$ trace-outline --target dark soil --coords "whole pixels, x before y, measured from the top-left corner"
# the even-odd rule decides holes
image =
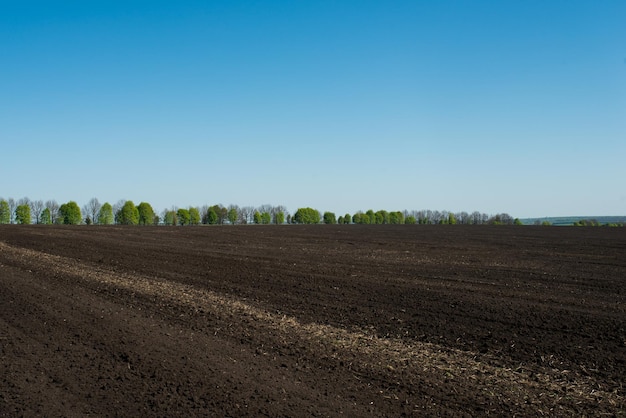
[[[308,226],[132,227],[0,226],[0,416],[300,416],[547,415],[626,415],[626,228],[312,225]]]

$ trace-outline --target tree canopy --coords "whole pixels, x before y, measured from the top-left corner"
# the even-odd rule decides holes
[[[191,224],[190,223],[191,217],[188,209],[187,209],[182,208],[178,209],[176,213],[178,221],[178,224],[182,226]]]
[[[132,201],[128,200],[123,205],[117,212],[115,216],[117,223],[121,225],[139,225],[139,212],[137,208]]]
[[[155,214],[151,205],[145,202],[141,202],[137,207],[138,213],[138,225],[152,225],[154,222]]]
[[[58,210],[60,218],[59,219],[62,224],[71,225],[76,225],[81,224],[82,220],[81,209],[75,201],[70,201],[61,205]]]
[[[18,205],[15,211],[15,220],[17,224],[31,224],[31,209],[29,205],[27,204],[20,204],[22,205]]]
[[[324,224],[336,224],[337,222],[336,216],[335,213],[327,211],[323,213],[323,220]]]
[[[320,223],[321,218],[320,213],[318,210],[308,207],[306,208],[299,208],[294,215],[293,221],[298,224],[316,224]]]
[[[9,224],[11,221],[11,213],[9,205],[7,201],[3,199],[1,200],[0,201],[0,224]]]
[[[113,209],[110,203],[106,202],[101,206],[97,216],[97,223],[101,225],[111,225],[114,223],[115,217],[114,219]]]

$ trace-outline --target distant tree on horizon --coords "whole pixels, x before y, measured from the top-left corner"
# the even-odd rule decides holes
[[[24,203],[17,206],[15,212],[15,223],[23,225],[27,225],[32,223],[31,218],[31,209],[29,204]]]
[[[11,213],[9,205],[7,201],[3,199],[0,199],[0,224],[9,224],[11,221]]]
[[[176,216],[178,220],[178,224],[181,226],[185,226],[190,224],[190,219],[191,219],[189,210],[187,209],[181,208],[176,211]]]
[[[138,225],[153,225],[154,223],[155,213],[152,207],[149,203],[145,202],[141,202],[137,207],[138,215]]]
[[[48,225],[52,224],[52,220],[50,212],[50,209],[46,207],[47,208],[44,208],[41,214],[40,221],[40,223],[44,225]]]
[[[127,200],[120,209],[116,212],[115,216],[115,220],[117,224],[122,225],[139,225],[139,213],[138,209],[131,200]]]
[[[294,215],[293,221],[298,224],[319,224],[321,219],[320,213],[315,209],[308,207],[306,208],[299,208]]]
[[[106,202],[100,207],[96,218],[97,220],[97,224],[104,225],[111,225],[114,223],[114,219],[113,208],[110,203]]]
[[[172,210],[164,210],[163,217],[164,226],[165,225],[172,226],[177,225],[178,221],[177,217],[177,213],[175,209],[170,209]]]
[[[83,212],[93,221],[91,222],[95,224],[99,223],[98,215],[102,206],[97,198],[93,197],[89,201],[83,208]]]
[[[336,216],[335,213],[327,211],[323,213],[323,220],[324,224],[336,224],[337,222]]]
[[[51,200],[46,201],[45,206],[48,209],[50,217],[50,223],[54,224],[58,222],[59,212],[60,207],[56,200],[53,199]]]
[[[82,217],[80,208],[75,201],[70,201],[66,203],[61,205],[58,210],[60,218],[58,219],[62,224],[69,225],[79,225],[82,221]]]
[[[38,200],[34,201],[31,201],[30,204],[32,216],[34,217],[36,225],[37,224],[41,223],[41,216],[42,212],[45,208],[44,203],[42,200]]]
[[[189,211],[190,221],[190,225],[199,225],[201,222],[201,217],[199,209],[196,207],[191,207],[187,210]]]

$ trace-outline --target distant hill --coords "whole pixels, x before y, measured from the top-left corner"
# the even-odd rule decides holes
[[[583,220],[597,220],[600,224],[615,223],[626,223],[626,216],[572,216],[568,217],[552,217],[534,218],[530,218],[520,219],[524,225],[532,225],[546,221],[553,225],[560,226],[572,225],[576,222]]]

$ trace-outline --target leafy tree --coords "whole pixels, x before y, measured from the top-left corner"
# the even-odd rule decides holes
[[[513,224],[516,225],[523,225],[522,221],[518,218],[515,218]]]
[[[155,215],[154,211],[152,207],[149,203],[145,202],[141,202],[137,207],[138,215],[138,225],[152,225],[154,222]]]
[[[254,224],[261,224],[262,222],[262,217],[260,212],[256,211],[255,211],[253,216],[253,220]]]
[[[391,212],[390,215],[390,223],[395,224],[404,224],[405,222],[405,217],[404,213],[400,211],[395,211],[397,212]]]
[[[49,208],[44,208],[41,214],[40,219],[40,223],[45,225],[49,225],[52,224],[52,221]]]
[[[219,219],[219,217],[215,206],[213,206],[208,209],[206,217],[206,223],[210,225],[214,225],[218,223]]]
[[[114,221],[113,209],[110,203],[106,202],[100,208],[97,215],[97,223],[101,225],[113,225]]]
[[[323,213],[323,220],[324,224],[336,224],[337,222],[336,216],[335,213],[327,211]]]
[[[408,215],[405,220],[405,224],[413,225],[417,223],[417,219],[412,215]]]
[[[190,207],[189,209],[190,221],[190,225],[196,225],[200,224],[201,220],[201,218],[199,210],[197,207]]]
[[[178,222],[177,214],[176,210],[171,209],[173,210],[165,210],[163,216],[163,220],[165,225],[173,226],[177,224]]]
[[[350,224],[352,217],[351,218],[350,214],[346,213],[343,218],[343,223],[346,224]]]
[[[344,218],[342,214],[337,220],[337,223],[341,225],[344,224]]]
[[[117,224],[124,225],[138,225],[139,221],[139,212],[137,208],[132,201],[129,200],[124,202],[123,206],[118,210],[115,216]]]
[[[208,224],[224,224],[228,217],[228,209],[220,205],[213,205],[207,209],[205,215],[203,219],[203,223]]]
[[[261,223],[265,225],[270,224],[271,222],[272,217],[270,212],[265,212],[261,213]]]
[[[320,223],[321,217],[319,211],[308,207],[306,208],[299,208],[294,215],[294,222],[298,224],[316,224]]]
[[[279,224],[278,225],[286,223],[285,222],[285,213],[282,211],[280,211],[275,214],[275,224]]]
[[[190,223],[191,217],[188,209],[186,209],[182,208],[177,210],[176,214],[178,219],[178,224],[182,226],[191,224]]]
[[[3,199],[1,200],[0,201],[0,224],[9,224],[11,221],[11,213],[9,205],[7,201]]]
[[[77,225],[81,223],[82,217],[80,208],[77,203],[73,201],[69,201],[69,202],[61,205],[58,210],[60,218],[59,220],[62,224],[71,225]]]
[[[238,215],[237,209],[233,207],[229,209],[228,213],[228,217],[229,223],[233,225],[237,223]]]
[[[451,211],[448,215],[448,224],[453,225],[457,224],[457,220],[455,216]]]
[[[356,224],[360,224],[362,220],[362,215],[359,211],[352,216],[352,223]]]
[[[390,216],[388,211],[384,210],[380,210],[375,213],[376,220],[376,224],[389,224],[390,222]]]
[[[16,207],[15,214],[15,220],[17,224],[31,224],[31,209],[29,205],[27,204],[21,204]]]

